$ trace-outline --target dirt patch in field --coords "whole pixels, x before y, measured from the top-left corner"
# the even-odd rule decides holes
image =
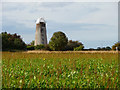
[[[31,51],[27,51],[23,53],[118,53],[118,51],[45,51],[37,50],[33,50]]]

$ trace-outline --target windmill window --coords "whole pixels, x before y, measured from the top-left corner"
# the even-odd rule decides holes
[[[43,28],[41,28],[41,33],[43,33]]]
[[[41,35],[44,36],[44,34]]]
[[[41,39],[44,41],[44,38]]]

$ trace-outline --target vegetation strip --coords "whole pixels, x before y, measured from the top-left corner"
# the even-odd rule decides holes
[[[120,88],[118,70],[118,53],[86,53],[88,54],[80,53],[50,53],[46,54],[42,53],[25,53],[27,54],[20,52],[3,52],[2,57],[2,87],[5,88]]]

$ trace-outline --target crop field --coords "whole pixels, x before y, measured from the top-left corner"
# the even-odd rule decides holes
[[[119,82],[118,69],[118,53],[32,53],[14,52],[3,52],[2,55],[2,88],[14,88],[12,87],[19,88],[119,88],[120,86]]]

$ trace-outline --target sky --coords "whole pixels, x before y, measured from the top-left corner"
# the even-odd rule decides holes
[[[27,44],[31,42],[31,41],[35,39],[35,34],[36,26],[35,22],[37,18],[42,17],[46,20],[47,27],[47,35],[48,43],[54,32],[61,31],[65,33],[69,40],[77,40],[83,43],[86,49],[87,48],[95,48],[100,47],[111,46],[118,41],[118,3],[116,2],[3,2],[2,5],[2,32],[6,31],[10,33],[18,33]]]

